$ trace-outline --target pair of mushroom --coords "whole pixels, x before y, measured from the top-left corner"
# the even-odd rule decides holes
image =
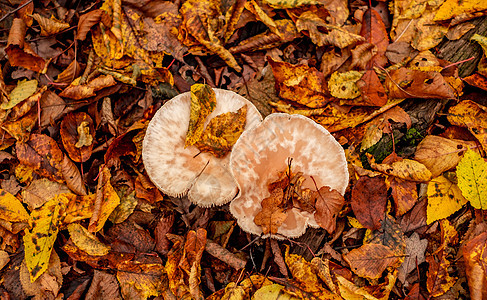
[[[149,177],[160,190],[169,196],[178,197],[186,195],[192,203],[205,207],[222,205],[230,202],[230,211],[237,220],[240,227],[247,232],[258,235],[262,234],[262,229],[254,223],[254,218],[261,209],[261,202],[264,198],[269,197],[268,184],[278,179],[280,172],[286,169],[289,158],[293,160],[293,171],[300,172],[314,179],[318,187],[328,186],[343,195],[348,184],[348,173],[343,149],[328,131],[305,116],[277,113],[269,115],[262,121],[261,115],[252,103],[234,92],[214,88],[217,101],[216,109],[207,117],[205,127],[213,117],[223,113],[236,111],[246,104],[247,116],[244,130],[228,155],[218,158],[209,153],[202,152],[195,146],[184,147],[190,116],[190,92],[181,94],[168,101],[154,116],[148,126],[143,143],[142,155],[144,164]],[[314,218],[313,214],[293,207],[287,214],[287,218],[272,237],[297,237],[303,234],[308,226],[319,227]],[[315,183],[311,180],[304,180],[302,188],[315,189]]]

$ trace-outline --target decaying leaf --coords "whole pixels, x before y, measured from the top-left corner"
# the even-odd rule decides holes
[[[458,164],[457,169],[458,185],[463,195],[470,203],[474,208],[483,210],[487,209],[487,162],[478,153],[473,150],[469,149],[464,155]]]
[[[391,194],[394,199],[394,201],[396,212],[396,216],[400,216],[405,214],[408,211],[415,205],[418,198],[417,187],[416,182],[409,181],[403,180],[397,177],[393,177],[391,178],[387,178],[386,181],[387,185],[391,187]]]
[[[365,39],[369,43],[375,45],[376,49],[376,53],[372,58],[368,65],[370,69],[375,66],[384,67],[387,63],[387,58],[385,57],[385,53],[389,44],[388,34],[387,33],[386,28],[379,13],[373,8],[370,8],[364,13],[363,18],[361,31],[360,33]]]
[[[261,226],[263,234],[277,234],[278,229],[283,223],[287,216],[286,210],[280,206],[282,203],[284,195],[283,190],[279,188],[274,189],[269,197],[262,200],[261,204],[262,210],[255,216],[254,221],[256,225]]]
[[[387,175],[399,177],[400,178],[406,180],[422,182],[428,182],[431,178],[431,173],[424,165],[417,161],[408,159],[402,159],[389,164],[378,164],[372,161],[370,164],[372,168]]]
[[[208,115],[215,109],[216,105],[216,97],[214,92],[209,85],[200,84],[196,84],[191,86],[191,106],[190,119],[185,145],[186,147],[194,144],[201,139],[202,133],[203,135],[205,121]]]
[[[23,222],[28,223],[30,219],[29,215],[25,209],[20,201],[14,196],[8,192],[0,188],[0,219],[10,222]]]
[[[487,296],[487,269],[485,266],[485,262],[487,259],[487,232],[484,232],[466,243],[463,249],[463,256],[466,266],[466,271],[470,292],[470,298],[476,300],[485,299]]]
[[[10,109],[31,96],[35,93],[37,89],[38,81],[34,79],[35,80],[25,80],[19,81],[16,87],[12,90],[8,96],[9,100],[8,102],[1,103],[0,108],[5,110]]]
[[[60,32],[65,29],[69,28],[69,24],[60,21],[52,17],[53,18],[47,18],[36,13],[32,16],[39,24],[41,28],[41,35],[44,36],[48,36],[56,34]]]
[[[404,261],[398,269],[398,280],[404,283],[408,274],[417,268],[417,266],[425,261],[425,254],[428,243],[428,239],[420,239],[418,234],[415,232],[408,238],[406,238],[406,244]]]
[[[387,96],[386,92],[379,79],[376,72],[373,70],[366,70],[362,77],[356,83],[357,86],[362,97],[361,98],[360,102],[355,104],[371,105],[374,106],[384,106],[387,102]]]
[[[343,257],[349,264],[354,273],[362,277],[373,279],[377,279],[381,277],[384,270],[389,267],[398,268],[404,258],[397,257],[394,251],[388,247],[381,244],[365,244],[360,247],[352,250]]]
[[[388,90],[389,97],[394,98],[455,98],[452,88],[450,86],[439,72],[431,71],[427,71],[413,70],[405,68],[401,68],[390,72],[385,81],[385,86]]]
[[[363,74],[360,72],[351,70],[345,73],[340,73],[336,72],[332,74],[328,82],[328,87],[331,94],[335,97],[343,99],[354,99],[360,95],[360,91],[357,85],[357,81],[361,79]]]
[[[120,285],[122,298],[126,299],[130,298],[135,299],[147,299],[152,296],[158,296],[168,289],[166,274],[163,265],[158,263],[146,263],[134,261],[125,261],[118,266],[116,275]]]
[[[245,105],[236,112],[229,112],[221,114],[211,119],[201,135],[201,138],[194,144],[202,151],[211,153],[217,157],[223,157],[229,152],[243,131],[246,122],[247,106]]]
[[[30,273],[30,277],[32,282],[36,280],[39,276],[47,270],[52,249],[58,233],[61,220],[61,214],[67,204],[67,201],[58,201],[64,199],[57,197],[55,197],[42,206],[42,207],[31,212],[32,223],[33,225],[32,229],[25,229],[25,234],[23,238],[25,250],[25,262]]]
[[[100,169],[100,174],[96,191],[96,196],[94,206],[93,215],[91,216],[90,223],[88,229],[91,232],[97,232],[102,229],[105,223],[113,211],[120,203],[120,199],[110,182],[111,176],[110,169],[105,166]]]
[[[97,237],[82,226],[77,223],[72,223],[67,226],[70,236],[74,244],[81,250],[85,251],[88,255],[99,256],[106,255],[110,251],[110,247],[100,242]]]
[[[377,229],[381,227],[381,223],[385,215],[385,211],[387,202],[387,187],[383,177],[374,177],[362,176],[357,182],[352,191],[351,205],[356,217],[363,226],[370,229]]]
[[[448,116],[448,121],[454,125],[463,127],[467,127],[470,132],[475,136],[482,146],[485,152],[487,149],[487,108],[473,101],[469,100],[465,100],[450,108]]]
[[[270,57],[268,60],[271,66],[276,82],[276,88],[280,97],[306,106],[312,108],[317,108],[322,107],[331,100],[326,94],[325,86],[326,82],[322,73],[312,67],[309,67],[303,64],[299,65],[294,65],[284,62],[273,61]]]
[[[330,234],[334,233],[336,226],[336,219],[341,209],[345,203],[344,197],[336,190],[332,190],[326,186],[322,186],[317,192],[317,196],[315,206],[316,210],[314,216],[316,221],[320,227],[325,229]]]
[[[60,130],[63,145],[71,159],[77,162],[85,162],[90,158],[93,146],[93,138],[95,131],[93,121],[89,115],[83,112],[67,114],[63,119],[61,123]]]

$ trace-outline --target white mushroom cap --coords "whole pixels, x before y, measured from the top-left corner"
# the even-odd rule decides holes
[[[185,140],[189,125],[191,96],[190,91],[179,95],[168,101],[158,110],[149,124],[143,142],[142,156],[144,165],[150,179],[161,191],[170,196],[179,197],[187,194],[190,201],[200,206],[207,207],[214,205],[221,205],[230,201],[237,194],[237,186],[228,168],[230,154],[218,159],[210,153],[201,152],[196,146],[185,147]],[[230,91],[219,89],[214,89],[216,96],[217,105],[213,112],[208,116],[205,122],[205,127],[213,117],[226,112],[235,112],[243,106],[247,104],[247,116],[244,130],[254,127],[262,121],[262,117],[253,104],[242,96]]]
[[[316,181],[317,187],[327,186],[336,190],[343,195],[348,185],[349,178],[344,150],[331,134],[323,127],[307,117],[280,113],[276,113],[268,116],[257,126],[243,133],[233,148],[230,159],[230,168],[239,188],[239,195],[230,203],[230,211],[235,216],[240,227],[247,232],[259,235],[263,233],[261,227],[254,223],[254,218],[261,209],[261,201],[271,195],[268,189],[268,184],[275,181],[279,178],[279,173],[285,171],[288,165],[288,158],[292,158],[291,168],[293,173],[302,172],[306,178],[301,187],[317,190],[311,177]],[[276,235],[266,235],[280,239],[287,237],[297,237],[304,234],[308,225],[314,227],[319,227],[314,218],[314,214],[294,208],[289,211],[286,219],[279,228]]]

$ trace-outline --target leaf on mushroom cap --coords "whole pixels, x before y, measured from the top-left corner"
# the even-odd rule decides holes
[[[161,191],[170,196],[179,197],[187,194],[190,201],[198,205],[206,207],[225,204],[233,198],[237,192],[237,186],[228,168],[229,162],[229,155],[219,158],[207,153],[202,152],[195,146],[184,147],[190,119],[190,104],[191,100],[190,91],[179,95],[167,102],[154,116],[148,126],[143,143],[142,155],[145,168],[151,180]],[[217,101],[216,107],[207,118],[204,124],[205,128],[213,117],[223,113],[236,111],[245,105],[247,106],[247,113],[244,131],[261,123],[262,118],[259,112],[252,103],[234,92],[218,89],[214,89]]]
[[[261,209],[261,201],[270,196],[268,184],[277,180],[279,173],[286,168],[289,157],[293,159],[293,172],[302,172],[306,178],[301,187],[317,190],[310,176],[314,178],[318,187],[328,186],[343,195],[348,184],[348,173],[345,155],[341,146],[327,130],[310,119],[300,115],[292,115],[280,113],[270,115],[259,125],[243,133],[235,145],[230,156],[230,168],[240,190],[238,196],[230,203],[230,211],[236,218],[240,227],[247,232],[259,235],[262,233],[262,228],[254,223],[255,216]],[[290,237],[297,237],[303,234],[308,226],[319,227],[312,213],[293,208],[287,212],[288,216],[278,230],[277,235],[271,234],[271,237],[281,239],[285,236]]]

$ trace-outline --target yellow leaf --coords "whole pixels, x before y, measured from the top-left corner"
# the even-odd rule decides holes
[[[65,29],[69,28],[69,24],[58,20],[53,17],[50,19],[42,16],[36,13],[36,14],[31,15],[39,24],[41,28],[41,34],[42,36],[46,36],[53,35],[60,32]]]
[[[29,223],[30,218],[27,212],[20,201],[16,197],[4,190],[0,188],[0,219],[10,222],[22,222]]]
[[[483,0],[446,0],[438,9],[434,18],[434,21],[442,21],[450,19],[462,14],[468,14],[487,9],[487,2]]]
[[[127,195],[123,193],[121,196],[119,192],[120,199],[120,203],[114,210],[111,214],[109,218],[109,219],[112,223],[117,224],[121,223],[127,219],[133,212],[138,202],[138,198],[135,197],[135,191],[132,191],[131,193]]]
[[[165,269],[161,264],[153,263],[147,263],[127,261],[119,264],[117,267],[117,278],[120,284],[121,292],[123,299],[147,299],[152,296],[158,296],[161,294],[166,294],[170,293],[165,286],[167,283],[167,279]],[[173,298],[176,299],[191,299],[189,298]]]
[[[78,223],[74,223],[67,226],[71,239],[73,242],[79,249],[84,251],[90,255],[97,256],[102,256],[108,254],[111,248],[100,242],[96,236],[91,233],[86,229]]]
[[[111,175],[108,167],[104,166],[100,172],[101,172],[98,183],[96,196],[94,206],[93,215],[91,216],[90,223],[88,229],[92,232],[96,232],[100,230],[104,225],[106,221],[115,208],[120,204],[120,199],[110,182]]]
[[[474,208],[483,210],[487,209],[487,162],[478,153],[473,150],[469,149],[460,161],[457,167],[458,186],[460,189],[463,195],[470,203]]]
[[[60,222],[60,212],[63,210],[67,203],[63,198],[55,197],[45,204],[39,209],[32,211],[31,215],[33,226],[32,230],[25,229],[25,234],[23,238],[25,250],[25,262],[29,270],[32,283],[36,279],[47,270],[52,249],[58,233]]]
[[[13,89],[9,95],[10,101],[2,103],[0,106],[0,109],[6,110],[12,108],[35,93],[37,89],[38,82],[34,79],[29,81],[25,80],[18,82],[17,86]]]
[[[478,43],[479,43],[482,48],[485,55],[487,55],[487,37],[479,35],[480,34],[475,34],[469,39],[475,41]],[[487,8],[487,5],[486,6]]]
[[[263,3],[267,4],[274,8],[280,9],[293,8],[305,5],[311,5],[320,4],[320,1],[314,0],[264,0]]]
[[[218,157],[223,157],[229,152],[243,131],[245,126],[247,110],[247,106],[245,105],[236,112],[229,112],[221,114],[211,119],[204,131],[200,140],[195,144],[202,152],[209,152]]]
[[[482,146],[485,151],[487,151],[487,107],[480,105],[473,101],[469,100],[465,100],[450,108],[448,112],[448,120],[451,124],[463,127],[467,127],[472,134],[476,137]]]
[[[422,164],[414,160],[406,159],[402,159],[404,160],[394,162],[391,164],[377,164],[374,162],[370,163],[371,167],[385,174],[398,177],[405,180],[415,181],[422,182],[426,182],[430,180],[432,176],[431,172]]]
[[[299,298],[290,295],[285,293],[283,293],[282,288],[283,290],[284,286],[277,284],[271,284],[262,287],[255,292],[252,297],[252,300],[298,300]]]
[[[89,218],[92,216],[94,209],[95,194],[88,195],[84,196],[77,195],[70,193],[66,193],[57,195],[61,201],[68,203],[62,213],[63,220],[62,221],[63,225],[65,225],[81,220]]]
[[[190,119],[185,145],[186,147],[194,144],[199,141],[203,133],[204,129],[204,124],[207,117],[214,110],[216,106],[216,98],[215,93],[211,87],[205,84],[195,84],[191,86],[191,104]]]
[[[428,197],[427,216],[427,224],[430,224],[434,221],[449,217],[452,214],[460,209],[468,201],[463,196],[458,186],[442,175],[431,180],[428,184],[427,193]]]
[[[335,72],[332,74],[328,83],[328,87],[332,96],[339,98],[344,99],[354,99],[360,95],[359,87],[357,85],[357,81],[361,79],[362,75],[362,72],[354,71],[347,71],[349,72],[341,73]]]

